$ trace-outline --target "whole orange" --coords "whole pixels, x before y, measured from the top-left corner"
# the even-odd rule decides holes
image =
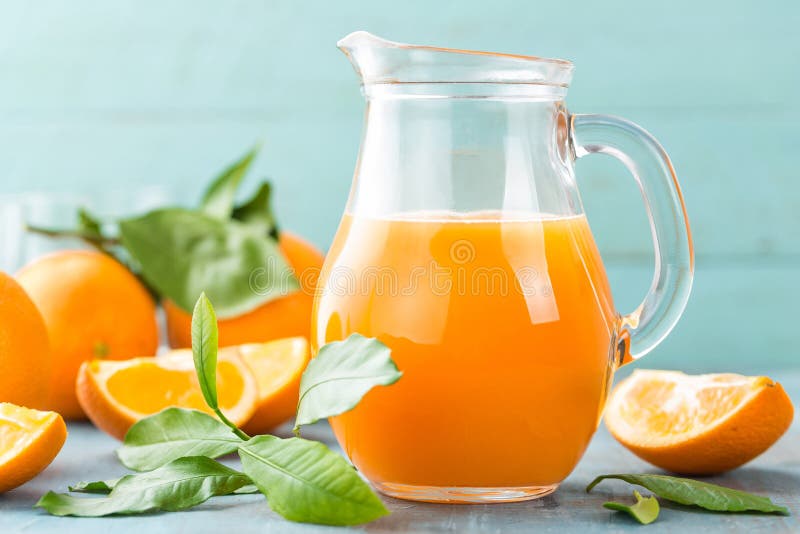
[[[94,358],[111,359],[124,359],[155,354],[158,346],[158,334],[155,303],[145,288],[127,268],[106,254],[92,251],[67,250],[54,253],[35,260],[17,273],[17,279],[40,310],[46,324],[52,349],[53,370],[48,408],[69,419],[83,418],[84,414],[78,402],[75,390],[75,382],[81,363]]]
[[[8,402],[30,408],[42,408],[46,404],[51,370],[51,354],[44,320],[33,302],[20,285],[6,273],[0,272],[0,402]]]
[[[281,232],[279,239],[279,249],[293,269],[301,286],[300,290],[268,302],[251,311],[239,316],[218,320],[220,346],[226,346],[264,342],[282,338],[300,336],[309,337],[315,285],[325,256],[312,244],[295,234],[288,232]],[[166,298],[162,303],[165,312],[169,345],[175,348],[191,347],[191,315]]]

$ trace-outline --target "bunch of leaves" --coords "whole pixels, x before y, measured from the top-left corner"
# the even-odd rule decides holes
[[[228,420],[219,408],[216,383],[217,327],[213,306],[202,293],[194,309],[192,321],[192,345],[195,368],[205,401],[217,417],[195,410],[168,408],[133,425],[118,452],[118,458],[127,468],[140,472],[115,479],[79,483],[69,488],[72,493],[101,494],[98,498],[48,492],[36,505],[54,515],[90,517],[188,509],[213,497],[232,494],[261,492],[273,510],[289,520],[334,525],[352,525],[368,522],[388,514],[382,502],[347,460],[321,443],[297,437],[285,438],[268,435],[250,437]],[[304,394],[298,405],[298,420],[308,422],[345,412],[353,408],[373,386],[395,383],[401,376],[384,344],[356,334],[345,340],[329,344],[308,366],[303,375]],[[241,472],[218,462],[214,459],[235,452],[241,459]],[[334,380],[337,388],[326,387]]]
[[[29,230],[49,236],[78,238],[127,265],[146,285],[155,296],[168,298],[185,311],[189,312],[202,291],[214,301],[217,312],[221,317],[235,316],[251,310],[273,299],[299,289],[299,284],[292,270],[278,248],[278,229],[271,205],[272,190],[269,181],[263,181],[250,199],[240,204],[236,203],[237,192],[257,153],[255,147],[219,174],[207,188],[197,208],[163,207],[138,216],[103,222],[85,209],[78,210],[76,228],[67,230],[28,226]]]

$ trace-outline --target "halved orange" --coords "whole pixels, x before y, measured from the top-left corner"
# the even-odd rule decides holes
[[[309,344],[305,337],[292,337],[259,344],[247,344],[220,350],[222,351],[235,350],[252,370],[258,386],[259,396],[256,410],[250,420],[243,425],[243,430],[250,434],[260,434],[265,433],[293,417],[298,402],[300,380],[310,358]]]
[[[66,439],[67,431],[62,417],[57,413],[49,411],[40,411],[22,407],[9,403],[0,403],[0,493],[13,489],[32,479],[49,465],[60,451]]]
[[[204,400],[195,372],[191,350],[180,350],[161,357],[142,357],[124,361],[94,360],[82,363],[76,384],[77,396],[81,406],[89,418],[98,428],[121,440],[131,425],[143,418],[171,406],[195,409],[211,413]],[[255,411],[258,394],[256,382],[249,368],[237,355],[220,352],[217,365],[217,388],[220,408],[233,423],[239,425],[247,421]]]
[[[620,383],[610,395],[605,417],[606,426],[618,441],[642,459],[668,471],[693,475],[716,474],[741,466],[764,452],[786,432],[793,418],[793,405],[780,384],[765,376],[745,376],[734,374],[689,375],[671,371],[636,370],[630,377]]]

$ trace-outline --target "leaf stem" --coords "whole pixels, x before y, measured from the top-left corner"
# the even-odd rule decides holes
[[[34,233],[55,238],[75,238],[83,240],[93,245],[100,247],[104,245],[111,246],[120,244],[120,239],[108,237],[99,237],[93,234],[76,230],[57,229],[41,227],[36,225],[26,224],[24,230]]]
[[[215,408],[214,411],[218,418],[232,430],[235,435],[244,441],[250,440],[250,436],[237,427],[237,426],[226,417],[219,408]]]

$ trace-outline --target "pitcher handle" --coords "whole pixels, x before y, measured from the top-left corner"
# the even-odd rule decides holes
[[[641,304],[632,312],[622,317],[620,337],[623,347],[622,364],[644,356],[659,344],[675,326],[686,305],[692,284],[694,268],[693,244],[682,193],[669,157],[655,138],[641,127],[627,120],[613,116],[590,114],[575,114],[570,117],[570,141],[576,158],[595,153],[607,154],[621,161],[633,175],[641,191],[648,217],[655,249],[655,272],[650,289]]]

